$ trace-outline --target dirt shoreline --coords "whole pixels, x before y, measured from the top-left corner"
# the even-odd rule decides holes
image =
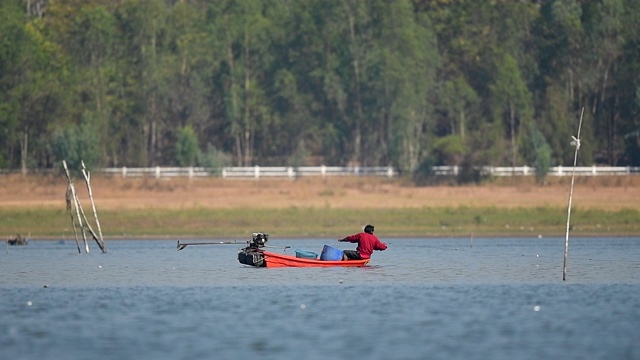
[[[323,237],[327,234],[350,232],[362,222],[373,221],[384,227],[391,238],[421,237],[456,238],[472,236],[483,237],[529,237],[533,236],[564,237],[570,178],[552,178],[546,186],[536,185],[532,179],[497,179],[482,185],[416,187],[400,179],[360,177],[314,177],[295,179],[226,180],[218,178],[172,179],[94,177],[91,181],[94,198],[101,219],[110,224],[105,239],[170,239],[174,240],[221,239],[246,240],[244,234],[260,229],[270,229],[274,239]],[[67,181],[65,177],[0,175],[0,211],[4,211],[7,221],[0,226],[1,235],[5,237],[19,233],[35,240],[56,240],[73,238],[73,230],[68,222],[65,198]],[[599,215],[577,223],[579,236],[628,236],[636,233],[640,220],[625,210],[640,211],[640,177],[576,177],[572,209]],[[75,179],[76,190],[89,217],[91,207],[84,179]],[[531,218],[516,219],[510,214],[530,214]],[[546,214],[552,214],[552,220],[540,221]],[[518,221],[518,229],[508,225]],[[535,229],[536,234],[522,229]],[[502,214],[497,219],[491,213]]]
[[[552,178],[546,186],[537,185],[530,179],[501,179],[481,185],[415,187],[399,179],[391,179],[363,177],[313,177],[296,179],[227,180],[218,178],[180,178],[158,179],[93,177],[91,181],[95,202],[99,209],[115,210],[120,209],[181,209],[198,208],[221,209],[244,208],[338,208],[352,209],[444,207],[489,207],[512,208],[549,207],[559,208],[567,207],[571,178]],[[640,210],[640,177],[628,176],[613,177],[577,177],[574,188],[573,206],[577,208],[613,211],[624,209]],[[66,177],[53,177],[8,175],[0,177],[0,207],[29,209],[44,208],[65,208]],[[75,179],[76,189],[83,203],[89,203],[84,179]]]

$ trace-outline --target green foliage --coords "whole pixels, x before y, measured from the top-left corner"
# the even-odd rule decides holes
[[[308,159],[310,154],[306,148],[304,142],[301,141],[299,145],[293,153],[289,158],[287,162],[287,166],[297,167],[304,166],[308,163]]]
[[[527,124],[521,147],[521,151],[526,162],[533,165],[536,171],[536,179],[538,183],[543,184],[551,166],[551,149],[544,136],[541,131],[536,128],[531,122]]]
[[[446,129],[446,133],[455,134],[459,135],[464,143],[469,128],[473,129],[474,125],[472,120],[474,115],[478,109],[479,98],[476,92],[462,76],[458,76],[444,82],[439,92],[439,100],[438,109],[443,115],[441,128]]]
[[[195,166],[197,159],[201,156],[200,153],[198,140],[196,134],[191,126],[185,126],[178,130],[177,138],[175,148],[175,156],[178,166],[186,167]]]
[[[515,59],[508,54],[503,54],[498,65],[495,81],[490,87],[493,114],[497,121],[504,121],[505,126],[508,130],[508,137],[511,143],[511,166],[516,166],[517,158],[517,146],[516,141],[522,124],[532,118],[531,96],[523,80],[519,69]]]
[[[434,143],[432,150],[438,164],[447,165],[459,165],[466,151],[461,136],[455,135],[449,135],[437,139]]]
[[[54,156],[56,160],[56,165],[62,168],[62,160],[66,161],[70,169],[81,170],[81,162],[84,162],[86,167],[90,170],[96,166],[99,162],[99,154],[97,140],[97,132],[88,124],[86,123],[80,126],[72,125],[65,126],[59,129],[54,133],[52,147]]]
[[[204,152],[199,152],[197,163],[202,166],[208,168],[212,174],[218,174],[223,167],[232,165],[232,161],[231,157],[218,149],[211,144],[207,144],[207,150]]]
[[[0,38],[0,78],[0,86],[5,90],[9,83],[7,83],[10,79],[9,72],[16,64],[20,60],[21,52],[20,46],[27,36],[25,31],[23,22],[20,19],[22,12],[17,1],[2,1],[0,4],[0,32],[2,35]]]

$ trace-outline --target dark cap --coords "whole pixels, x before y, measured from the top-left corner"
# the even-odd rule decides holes
[[[372,225],[366,225],[364,228],[364,232],[367,233],[372,234],[374,231],[374,226]]]

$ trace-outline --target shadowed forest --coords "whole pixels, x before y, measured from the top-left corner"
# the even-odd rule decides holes
[[[220,1],[178,0],[4,0],[0,5],[0,169],[37,169],[59,167],[62,159],[73,165],[83,160],[89,168],[115,166],[331,165],[394,166],[405,174],[415,174],[435,165],[534,166],[542,176],[551,165],[572,165],[574,150],[569,141],[577,132],[580,110],[585,109],[579,165],[640,165],[640,0],[551,0],[547,1],[405,0],[226,0]]]

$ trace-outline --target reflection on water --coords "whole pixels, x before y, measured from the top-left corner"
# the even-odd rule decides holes
[[[543,239],[388,239],[389,250],[375,253],[367,268],[258,269],[242,266],[236,259],[238,245],[217,245],[193,247],[177,252],[175,241],[108,241],[109,254],[101,254],[95,246],[92,254],[77,254],[75,242],[30,242],[29,246],[8,248],[0,257],[0,300],[3,305],[0,338],[3,358],[45,359],[50,358],[98,358],[235,359],[239,358],[378,359],[480,359],[547,358],[640,359],[637,327],[640,322],[640,238],[590,238],[570,240],[567,282],[562,281],[564,238]],[[326,244],[346,249],[353,245],[322,239],[272,240],[268,245],[283,249],[287,246],[318,252]]]

